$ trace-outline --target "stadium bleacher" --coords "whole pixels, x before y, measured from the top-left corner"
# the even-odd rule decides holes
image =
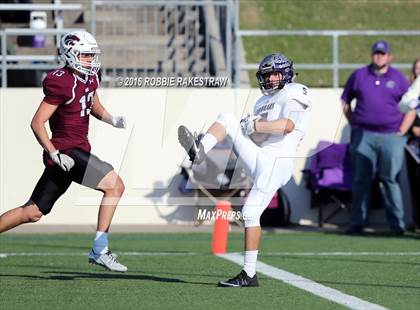
[[[114,85],[116,75],[133,76],[145,76],[149,75],[158,76],[212,76],[225,74],[226,66],[224,61],[223,48],[220,42],[216,42],[215,38],[221,38],[220,29],[217,24],[226,7],[218,7],[216,11],[210,6],[190,4],[182,5],[176,3],[165,5],[141,2],[121,3],[117,1],[78,1],[67,0],[53,2],[57,5],[79,5],[80,9],[63,8],[57,15],[50,7],[47,11],[47,29],[86,29],[94,32],[102,50],[101,60],[105,85]],[[45,48],[35,48],[31,46],[31,36],[19,36],[7,35],[8,46],[12,49],[8,53],[25,56],[36,55],[56,55],[57,40],[52,35],[47,36]],[[6,18],[1,24],[1,29],[14,28],[29,28],[29,18],[22,18],[15,22]],[[35,0],[32,5],[51,5],[51,1]],[[3,11],[5,17],[17,13],[12,11]],[[8,86],[17,86],[12,76]],[[39,85],[39,79],[31,84],[25,86],[32,86]],[[20,14],[29,14],[21,10]]]

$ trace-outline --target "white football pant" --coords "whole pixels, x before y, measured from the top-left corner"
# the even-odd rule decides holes
[[[260,216],[269,204],[277,190],[288,182],[292,175],[294,158],[288,157],[281,157],[281,149],[268,148],[262,148],[257,145],[248,137],[243,134],[238,120],[233,114],[227,113],[222,113],[217,117],[217,122],[223,126],[226,130],[227,135],[233,144],[233,149],[239,161],[249,176],[253,179],[254,183],[242,211],[245,227],[251,227],[260,226]]]

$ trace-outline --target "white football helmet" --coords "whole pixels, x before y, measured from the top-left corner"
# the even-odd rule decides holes
[[[74,31],[65,34],[61,39],[60,46],[60,55],[67,65],[77,71],[83,74],[92,75],[96,74],[99,71],[101,64],[99,61],[100,50],[97,43],[95,39],[89,32],[83,31]],[[82,61],[81,57],[89,55],[93,56],[91,61]]]

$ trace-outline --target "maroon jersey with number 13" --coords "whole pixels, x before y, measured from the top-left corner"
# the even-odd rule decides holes
[[[91,147],[88,139],[89,121],[89,117],[93,102],[95,92],[99,85],[99,79],[97,75],[89,76],[85,81],[66,67],[60,69],[54,70],[49,72],[43,82],[43,89],[45,96],[43,101],[49,104],[59,106],[50,118],[49,123],[52,134],[51,141],[57,150],[62,151],[71,148],[80,148],[90,153]]]

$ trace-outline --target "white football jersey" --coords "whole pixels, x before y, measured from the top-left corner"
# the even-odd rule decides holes
[[[311,95],[307,87],[298,83],[288,83],[282,89],[273,95],[263,96],[257,101],[254,107],[254,115],[258,115],[269,121],[287,118],[293,121],[295,126],[293,131],[288,134],[270,134],[266,140],[260,145],[263,148],[275,149],[280,152],[285,156],[294,156],[297,148],[306,131],[309,121],[309,116],[311,109],[312,102]]]
[[[400,104],[399,102],[400,111],[403,113],[408,113],[410,110],[415,109],[417,110],[417,114],[420,118],[420,110],[418,107],[420,100],[420,76],[418,76],[414,82],[411,85],[408,90],[401,99]]]

